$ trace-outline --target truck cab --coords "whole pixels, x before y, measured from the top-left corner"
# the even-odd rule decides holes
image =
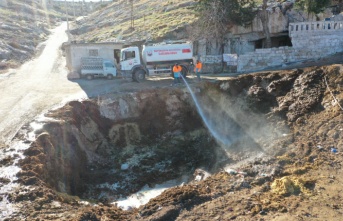
[[[137,80],[137,81],[145,79],[145,74],[147,73],[145,69],[144,65],[142,65],[140,57],[140,52],[138,47],[129,47],[121,50],[121,62],[120,60],[121,68],[121,72],[123,76],[128,76],[132,75],[132,78]]]
[[[141,64],[139,55],[139,51],[138,47],[127,47],[129,48],[122,49],[121,52],[121,70],[124,71],[131,71],[134,66],[137,65]]]

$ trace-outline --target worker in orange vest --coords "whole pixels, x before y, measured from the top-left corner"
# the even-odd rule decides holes
[[[174,80],[173,85],[179,83],[181,83],[180,79],[181,75],[182,67],[177,63],[173,66]]]
[[[201,81],[200,74],[200,73],[202,69],[202,64],[200,60],[197,60],[194,70],[194,71],[196,74],[198,80]]]

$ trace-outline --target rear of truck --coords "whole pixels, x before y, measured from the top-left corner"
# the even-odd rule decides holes
[[[112,79],[117,76],[117,73],[115,65],[110,61],[102,58],[96,57],[85,57],[81,58],[81,77],[84,77],[88,79],[92,79],[96,77],[105,77],[108,79]]]
[[[152,75],[171,74],[172,72],[172,68],[175,63],[177,63],[182,66],[182,74],[186,76],[193,66],[193,49],[191,43],[183,43],[181,44],[162,44],[151,46],[143,46],[141,54],[141,59],[138,47],[131,47],[122,49],[121,54],[121,71],[127,75],[132,75],[132,78],[137,81],[145,80],[145,75],[154,76]]]
[[[184,43],[180,44],[165,44],[150,46],[143,46],[142,55],[142,59],[146,66],[149,71],[149,75],[157,75],[163,73],[171,73],[172,68],[177,62],[182,68],[182,73],[185,77],[189,71],[190,67],[193,63],[193,49],[191,43]]]

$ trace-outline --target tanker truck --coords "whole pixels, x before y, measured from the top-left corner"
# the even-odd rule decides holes
[[[120,63],[121,69],[121,74],[124,76],[130,76],[135,81],[143,81],[147,76],[162,75],[160,74],[172,73],[172,68],[176,62],[182,67],[182,75],[186,76],[189,71],[193,69],[193,49],[191,43],[175,43],[171,44],[160,44],[149,46],[143,45],[141,52],[138,46],[128,47],[121,50],[121,59]]]

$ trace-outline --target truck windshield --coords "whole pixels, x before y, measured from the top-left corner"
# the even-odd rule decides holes
[[[114,67],[113,64],[109,63],[104,63],[105,65],[105,67]]]
[[[134,58],[135,58],[135,51],[123,51],[122,56],[122,60],[128,60]]]

